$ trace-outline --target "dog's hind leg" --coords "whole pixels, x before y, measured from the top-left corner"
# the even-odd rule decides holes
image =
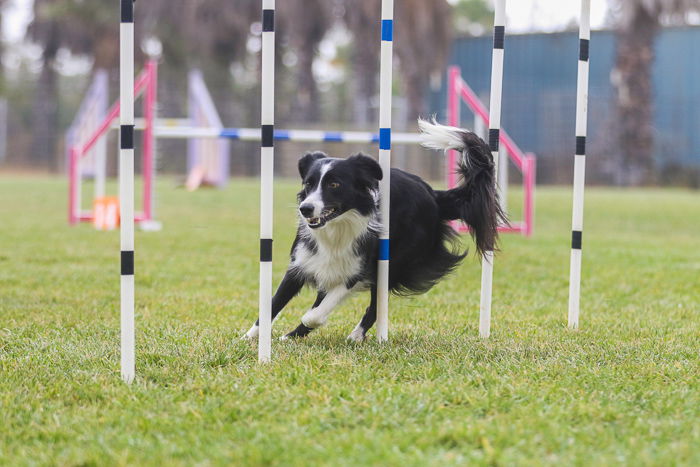
[[[271,318],[273,322],[282,310],[293,297],[297,295],[305,283],[298,275],[288,270],[274,295],[272,299],[271,312]],[[244,338],[249,339],[253,339],[258,337],[259,329],[259,319],[255,323],[245,335]]]
[[[376,284],[373,284],[370,291],[371,297],[369,306],[367,307],[364,315],[359,323],[347,338],[350,341],[358,343],[365,341],[367,331],[373,326],[376,320],[377,298],[377,291]]]
[[[311,309],[304,314],[301,324],[293,331],[287,334],[284,338],[288,338],[303,337],[309,334],[312,330],[324,325],[334,308],[344,299],[348,296],[352,289],[347,288],[344,284],[334,288],[327,292],[320,300],[317,297],[317,301]]]

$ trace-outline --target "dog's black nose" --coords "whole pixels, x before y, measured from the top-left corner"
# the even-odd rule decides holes
[[[312,217],[314,209],[313,205],[307,204],[304,204],[300,205],[299,210],[303,217],[308,218]]]

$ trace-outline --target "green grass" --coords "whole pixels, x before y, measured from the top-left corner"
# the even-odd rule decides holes
[[[480,266],[473,256],[453,275],[422,297],[391,299],[390,343],[353,345],[344,340],[359,318],[369,297],[359,296],[345,303],[331,318],[329,325],[305,340],[273,344],[274,362],[260,367],[256,362],[256,345],[238,340],[257,314],[258,195],[255,181],[235,180],[225,191],[205,190],[189,194],[164,180],[159,187],[158,212],[165,229],[158,233],[137,232],[137,380],[129,387],[119,377],[119,293],[118,232],[99,233],[86,226],[66,226],[66,183],[61,179],[3,176],[0,187],[0,465],[359,465],[554,464],[700,465],[700,193],[687,191],[589,189],[586,200],[581,329],[566,329],[571,201],[569,188],[540,188],[538,192],[535,237],[504,236],[496,264],[492,338],[483,341],[477,337]],[[275,282],[281,278],[293,233],[295,183],[280,181],[276,189]],[[314,296],[307,290],[287,308],[273,331],[278,336],[294,327]]]

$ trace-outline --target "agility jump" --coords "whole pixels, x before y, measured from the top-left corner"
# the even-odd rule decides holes
[[[227,184],[229,177],[230,141],[261,142],[260,128],[228,128],[224,126],[200,71],[192,70],[188,76],[188,114],[186,118],[161,118],[157,117],[158,62],[149,58],[144,69],[135,79],[134,91],[135,99],[142,99],[143,118],[135,118],[135,130],[142,130],[141,160],[143,189],[141,209],[135,213],[135,220],[143,230],[158,230],[160,224],[156,220],[155,182],[157,171],[157,143],[159,139],[187,139],[187,175],[185,186],[190,192],[203,185],[221,188]],[[66,135],[66,147],[69,189],[68,222],[72,225],[82,222],[93,222],[97,228],[106,230],[111,227],[100,227],[100,200],[112,199],[106,196],[107,138],[111,130],[119,130],[119,100],[107,109],[108,86],[107,71],[98,70],[75,118]],[[299,129],[274,129],[273,136],[275,141],[335,143],[379,144],[379,133],[360,131],[323,131]],[[399,144],[418,144],[420,140],[418,133],[397,133],[392,136],[392,141]],[[94,182],[93,203],[84,203],[83,182],[84,178],[92,178]],[[90,206],[87,210],[83,204]]]

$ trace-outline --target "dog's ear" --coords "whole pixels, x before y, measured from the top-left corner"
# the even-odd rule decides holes
[[[357,153],[346,160],[360,170],[365,176],[373,181],[377,181],[383,179],[383,173],[379,164],[373,158],[361,153]]]
[[[327,156],[325,153],[318,151],[314,152],[308,152],[303,156],[299,159],[298,166],[299,173],[302,179],[304,179],[309,169],[314,162],[320,159],[326,158]]]

